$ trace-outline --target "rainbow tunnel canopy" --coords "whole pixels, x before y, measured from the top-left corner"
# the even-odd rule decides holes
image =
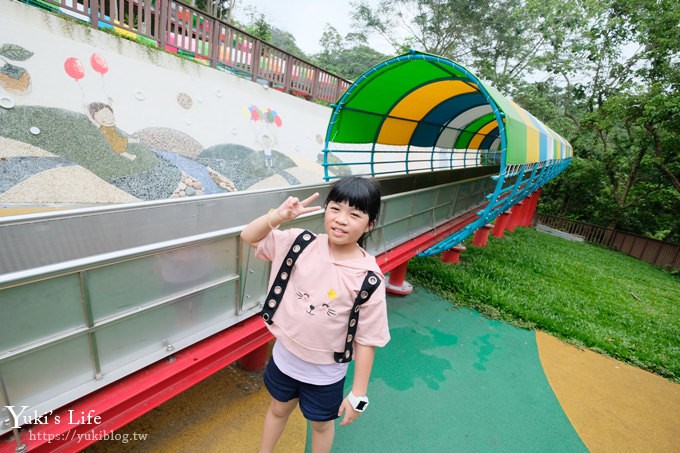
[[[407,151],[416,149],[422,153],[429,149],[432,156],[446,152],[464,152],[470,154],[500,156],[492,162],[500,165],[523,164],[559,160],[571,157],[572,149],[568,142],[525,110],[490,86],[483,83],[466,69],[450,60],[433,55],[412,51],[379,64],[360,77],[335,104],[326,136],[325,154],[342,152],[342,144],[368,144],[363,149],[370,148],[372,162],[376,161],[374,154],[401,147]],[[477,165],[491,162],[487,159],[478,159]]]

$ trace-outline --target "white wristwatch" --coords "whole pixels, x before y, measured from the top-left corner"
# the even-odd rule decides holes
[[[354,410],[358,412],[362,412],[368,407],[369,403],[367,396],[359,396],[361,397],[356,396],[350,391],[347,398]]]

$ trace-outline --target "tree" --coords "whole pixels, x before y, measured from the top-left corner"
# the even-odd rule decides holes
[[[311,58],[303,51],[298,47],[294,35],[289,32],[280,29],[276,27],[272,27],[271,32],[271,43],[280,49],[304,60],[310,60]]]
[[[582,2],[581,6],[587,13],[589,28],[582,30],[582,37],[563,47],[563,52],[553,54],[552,74],[566,83],[564,93],[565,116],[573,120],[575,127],[571,140],[577,155],[586,160],[564,174],[569,183],[562,179],[546,188],[546,194],[562,201],[549,203],[548,209],[557,209],[562,214],[659,238],[680,241],[680,180],[680,123],[677,119],[680,112],[679,74],[680,42],[680,6],[676,2],[648,0],[642,1],[619,0],[594,3]],[[599,196],[575,206],[569,201],[579,197],[563,189],[580,179],[582,189],[597,188]],[[583,177],[585,167],[591,168],[586,185]]]
[[[381,0],[373,7],[364,1],[354,4],[354,17],[358,31],[364,34],[376,33],[382,36],[400,53],[410,48],[443,56],[462,64],[533,113],[572,143],[576,156],[570,169],[544,190],[545,208],[566,216],[658,237],[680,239],[680,154],[678,150],[680,143],[680,74],[680,2],[669,0],[493,0],[487,2],[455,0]]]
[[[537,69],[545,70],[546,61],[557,58],[554,53],[561,50],[571,28],[580,17],[576,3],[559,0],[496,0],[492,1],[470,0],[381,0],[376,7],[371,7],[364,0],[354,5],[353,18],[359,31],[366,34],[376,33],[384,37],[400,54],[411,48],[449,58],[458,63],[467,66],[481,78],[490,82],[501,91],[508,93],[513,85],[532,74]]]
[[[209,15],[227,22],[231,22],[231,16],[235,6],[236,0],[190,0],[189,4],[205,12]]]
[[[282,50],[304,60],[310,59],[297,45],[294,35],[287,31],[278,28],[271,25],[267,17],[255,7],[249,5],[245,10],[246,23],[240,23],[232,18],[232,23],[250,34],[264,41],[269,43]]]
[[[388,58],[387,56],[374,50],[367,45],[365,36],[360,33],[349,33],[346,37],[342,37],[333,26],[327,23],[319,43],[322,49],[318,54],[313,55],[313,59],[317,65],[346,79],[354,80],[362,74],[380,62]]]
[[[636,222],[631,214],[639,211],[649,197],[666,193],[666,206],[677,206],[680,195],[680,168],[677,147],[679,102],[678,97],[678,59],[680,52],[680,6],[675,2],[649,0],[641,2],[624,0],[608,2],[596,17],[598,21],[591,34],[589,58],[595,71],[594,83],[586,88],[588,112],[584,117],[584,126],[595,132],[598,156],[605,164],[605,172],[612,200],[617,208],[610,220],[609,225],[630,229]],[[636,52],[627,57],[617,51],[617,45],[633,42],[641,44]],[[664,190],[669,184],[675,193]],[[677,225],[669,229],[669,233],[678,229]]]
[[[272,38],[272,32],[273,28],[267,21],[262,13],[251,16],[250,22],[245,26],[244,30],[248,33],[263,41],[271,42]]]

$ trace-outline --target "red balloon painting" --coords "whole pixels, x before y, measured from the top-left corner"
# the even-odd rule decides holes
[[[104,58],[98,53],[93,53],[90,59],[90,63],[92,67],[96,72],[101,74],[102,76],[107,73],[109,69],[108,64]]]
[[[84,77],[85,71],[83,66],[79,59],[73,57],[69,57],[71,58],[66,59],[64,63],[64,68],[67,74],[76,81],[78,81]]]

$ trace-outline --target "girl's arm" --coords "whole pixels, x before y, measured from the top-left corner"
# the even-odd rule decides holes
[[[356,396],[366,396],[370,377],[375,354],[375,348],[371,346],[365,346],[355,342],[354,347],[354,377],[351,392]],[[349,425],[359,417],[360,413],[354,410],[346,397],[342,403],[338,414],[340,417],[344,413],[345,415],[340,424],[342,426]]]
[[[301,201],[295,197],[290,197],[283,202],[277,209],[272,210],[250,222],[241,232],[241,239],[253,247],[257,247],[260,241],[273,229],[275,229],[283,223],[294,219],[300,215],[319,210],[319,206],[306,207],[318,197],[319,193],[317,192],[306,199]]]

